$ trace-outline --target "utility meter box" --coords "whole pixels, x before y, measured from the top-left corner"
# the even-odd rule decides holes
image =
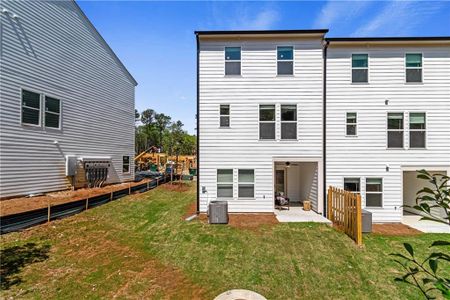
[[[77,163],[77,157],[74,155],[67,155],[66,158],[66,162],[65,175],[68,176],[74,176],[76,175]]]

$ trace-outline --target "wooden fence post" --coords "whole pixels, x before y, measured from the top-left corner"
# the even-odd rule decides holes
[[[86,199],[86,205],[85,210],[88,210],[89,201],[89,197],[87,198]]]
[[[357,229],[356,236],[356,241],[358,245],[362,245],[362,219],[361,198],[360,194],[357,194],[356,201],[356,231]]]
[[[51,211],[51,207],[50,200],[48,200],[48,207],[47,218],[47,222],[50,222]]]

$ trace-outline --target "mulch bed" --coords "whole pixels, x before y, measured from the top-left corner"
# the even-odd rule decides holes
[[[4,216],[28,211],[46,207],[50,204],[55,205],[72,202],[104,194],[134,186],[142,184],[151,180],[145,179],[139,182],[132,182],[113,184],[98,188],[82,188],[74,190],[66,190],[47,193],[42,196],[30,197],[23,197],[0,200],[0,216]]]
[[[376,234],[392,236],[417,235],[422,233],[422,232],[413,228],[410,227],[404,224],[398,223],[386,223],[384,224],[373,224],[372,227],[372,233]]]

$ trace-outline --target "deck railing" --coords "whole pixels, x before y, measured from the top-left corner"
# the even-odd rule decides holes
[[[327,216],[334,226],[345,233],[355,241],[357,245],[362,245],[362,225],[361,202],[361,195],[330,186],[328,190],[327,212]]]

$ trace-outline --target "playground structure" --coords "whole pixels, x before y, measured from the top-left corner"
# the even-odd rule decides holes
[[[168,154],[164,153],[160,153],[158,148],[152,147],[144,151],[135,157],[135,163],[137,170],[141,171],[148,170],[155,171],[163,173],[171,172],[172,168],[175,175],[196,175],[197,159],[195,155],[178,155],[180,156],[173,155],[169,156]]]

